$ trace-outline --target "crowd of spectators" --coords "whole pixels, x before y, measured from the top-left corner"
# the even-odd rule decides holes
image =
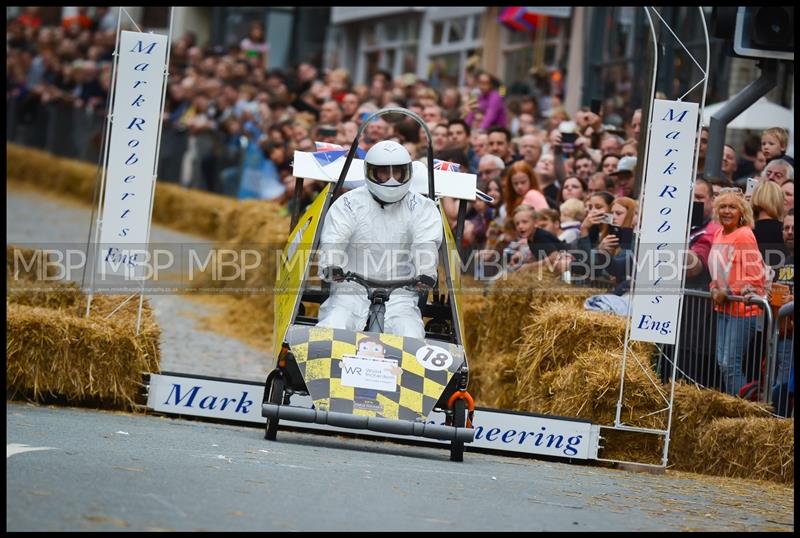
[[[285,70],[269,68],[269,49],[261,22],[253,22],[241,42],[227,48],[202,46],[190,31],[172,42],[163,122],[165,131],[184,133],[188,141],[184,154],[170,156],[180,161],[179,177],[165,178],[188,186],[233,195],[240,193],[242,148],[250,148],[271,165],[284,188],[279,200],[289,205],[295,183],[290,164],[295,150],[315,151],[317,142],[350,146],[365,118],[382,107],[404,107],[422,116],[432,135],[433,158],[456,163],[478,177],[478,188],[495,199],[490,203],[478,199],[468,207],[461,248],[476,276],[485,278],[546,267],[570,280],[607,280],[619,296],[629,287],[639,205],[636,177],[642,110],[627,115],[586,106],[569,115],[557,95],[547,96],[548,109],[534,95],[508,96],[498,78],[473,66],[466,71],[464,87],[436,87],[410,73],[397,78],[379,69],[366,84],[354,83],[346,69],[324,71],[307,61]],[[693,197],[701,205],[692,224],[687,286],[713,291],[720,312],[736,315],[744,311],[723,306],[728,295],[749,293],[768,294],[772,280],[792,287],[793,247],[783,243],[788,224],[793,242],[793,157],[786,155],[788,132],[778,127],[746,140],[740,151],[726,144],[722,160],[722,178],[706,181],[700,173]],[[20,122],[51,100],[103,114],[108,95],[117,27],[107,8],[97,8],[90,17],[85,8],[58,27],[42,27],[34,8],[7,23],[7,97],[15,100]],[[761,284],[746,287],[728,272],[709,272],[709,252],[722,243],[757,252],[770,268]],[[391,139],[404,145],[414,159],[427,159],[424,131],[410,119],[382,117],[369,123],[358,144],[364,151],[380,140]],[[737,393],[741,385],[741,342],[722,339],[716,362],[725,372],[728,392]],[[709,134],[704,127],[697,145],[699,171],[703,170]],[[320,190],[318,182],[304,181],[302,205],[309,203]],[[443,200],[449,224],[455,229],[459,202]],[[742,227],[747,240],[731,240],[730,233]],[[737,223],[723,221],[738,210]],[[782,252],[773,262],[767,250]],[[788,366],[778,367],[784,383]],[[783,298],[793,299],[793,288]]]

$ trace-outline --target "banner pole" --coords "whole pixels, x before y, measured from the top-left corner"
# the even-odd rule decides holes
[[[651,138],[651,130],[653,111],[652,101],[654,100],[658,69],[658,42],[653,21],[647,6],[644,7],[653,40],[653,70],[650,99],[650,104],[648,112],[647,131],[645,135],[645,143],[642,168],[643,175],[639,197],[643,201],[646,183],[647,162]],[[629,348],[632,310],[632,303],[629,302],[622,362],[620,390],[615,419],[615,427],[619,427],[621,423],[621,416],[624,387],[624,379],[628,349]],[[633,256],[634,262],[632,270],[629,297],[631,298],[635,296],[636,273],[640,242],[640,237],[637,233]],[[637,217],[636,229],[641,230],[642,211],[640,206]]]
[[[162,93],[160,107],[159,120],[157,132],[155,151],[155,156],[151,178],[151,187],[146,236],[146,247],[149,247],[152,221],[152,216],[157,180],[157,176],[160,148],[160,142],[162,134],[163,120],[167,82],[169,74],[169,63],[171,46],[173,29],[174,13],[174,5],[170,9],[170,24],[166,48],[166,60],[163,73]],[[144,286],[144,278],[141,285],[139,307],[137,317],[137,325],[136,334],[139,334],[140,321],[143,304]]]
[[[105,136],[103,146],[99,197],[97,201],[97,213],[98,217],[95,223],[94,260],[90,262],[89,250],[90,246],[87,240],[87,270],[90,270],[90,280],[85,317],[89,316],[93,295],[95,276],[99,235],[102,224],[102,210],[104,201],[108,154],[110,149],[109,141],[113,120],[113,112],[117,74],[117,62],[119,54],[121,29],[121,20],[123,7],[119,7],[118,11],[116,35],[116,46],[113,54],[112,77],[106,114],[107,115]],[[90,223],[90,236],[92,223],[95,219],[93,213]],[[94,211],[94,204],[92,210]]]
[[[667,464],[673,409],[678,354],[681,343],[680,339],[683,314],[683,302],[685,298],[684,290],[685,286],[686,272],[685,267],[682,272],[677,323],[676,342],[674,347],[668,417],[667,422],[667,432],[664,443],[662,463],[665,468]],[[704,32],[706,52],[705,70],[703,74],[703,88],[699,111],[696,140],[700,140],[703,114],[706,98],[709,74],[710,46],[707,26],[702,7],[698,6],[699,14]],[[695,151],[694,161],[692,171],[691,186],[693,190],[697,174],[697,168],[699,160],[699,151]],[[687,233],[682,250],[685,255],[689,246],[689,235]],[[692,221],[693,204],[689,204],[688,223]],[[679,100],[686,96],[685,93]]]

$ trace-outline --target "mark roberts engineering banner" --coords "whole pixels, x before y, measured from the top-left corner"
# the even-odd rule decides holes
[[[684,267],[683,251],[685,247],[689,222],[689,209],[693,194],[694,172],[693,166],[698,114],[698,104],[678,101],[654,100],[648,155],[640,217],[639,245],[631,306],[631,339],[666,344],[675,344],[682,295],[680,291],[683,279]]]
[[[145,261],[150,214],[151,191],[155,181],[155,163],[160,119],[168,36],[155,34],[123,31],[120,38],[107,168],[107,172],[99,250],[99,272],[104,273],[132,275],[141,273],[136,268]]]
[[[601,428],[587,421],[557,417],[547,417],[501,410],[477,408],[474,415],[475,440],[467,446],[503,451],[543,455],[574,459],[597,459]],[[199,416],[223,420],[250,422],[265,424],[266,419],[260,414],[265,386],[244,381],[206,378],[163,372],[159,374],[149,374],[147,407],[156,411],[174,415]],[[281,420],[280,424],[288,427],[353,433],[363,435],[420,441],[417,437],[401,436],[364,430],[349,429],[319,424]],[[311,397],[291,395],[290,405],[308,408],[312,405]],[[444,424],[445,414],[433,411],[428,416],[428,423]],[[441,443],[426,438],[424,442]]]

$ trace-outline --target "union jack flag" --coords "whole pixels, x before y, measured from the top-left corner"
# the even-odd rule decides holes
[[[433,164],[433,169],[436,170],[460,172],[460,164],[446,161],[443,161],[438,159],[434,159]]]
[[[326,142],[321,142],[315,141],[316,151],[312,153],[318,162],[323,166],[329,164],[346,155],[349,149],[337,144]],[[356,153],[356,158],[364,159],[365,153],[361,148],[357,148]]]
[[[328,142],[323,142],[315,141],[316,151],[321,151],[340,150],[345,149],[344,146]]]

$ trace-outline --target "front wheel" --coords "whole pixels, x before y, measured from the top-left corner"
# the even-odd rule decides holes
[[[453,421],[452,425],[457,428],[466,428],[466,403],[463,399],[459,398],[455,400],[453,408]],[[455,440],[451,442],[450,455],[450,461],[461,462],[463,461],[464,448],[464,442],[459,440]]]
[[[280,405],[282,404],[284,389],[284,380],[282,376],[276,375],[270,384],[269,391],[268,403],[273,404]],[[265,431],[265,439],[275,441],[276,437],[279,420],[277,417],[267,417]]]

